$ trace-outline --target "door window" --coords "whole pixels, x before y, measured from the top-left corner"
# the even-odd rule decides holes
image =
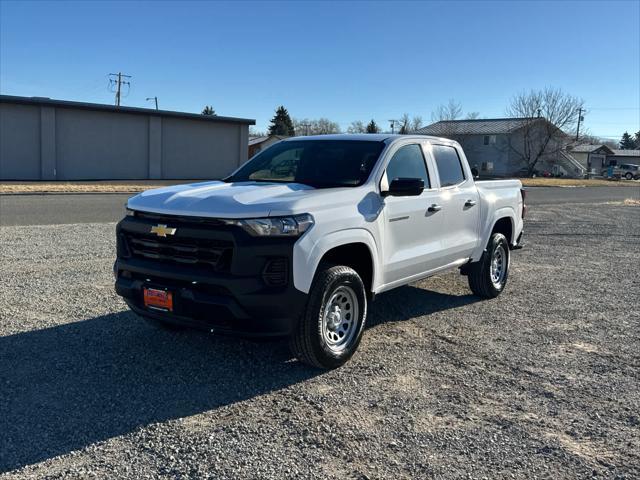
[[[456,150],[454,147],[439,145],[433,145],[433,153],[440,179],[440,186],[445,187],[459,184],[465,180],[465,176],[460,159]]]
[[[430,182],[421,146],[417,144],[412,144],[401,147],[393,156],[386,169],[387,179],[389,183],[397,178],[421,178],[424,182],[425,189],[430,188]]]

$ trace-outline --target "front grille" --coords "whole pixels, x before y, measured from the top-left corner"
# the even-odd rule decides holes
[[[123,237],[126,249],[131,257],[157,261],[165,263],[182,264],[205,267],[219,271],[229,271],[233,249],[233,243],[225,240],[203,239],[187,238],[181,237],[177,238],[171,237],[161,238],[154,235],[147,235],[138,233],[124,232]]]

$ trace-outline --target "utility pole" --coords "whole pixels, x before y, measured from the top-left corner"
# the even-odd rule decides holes
[[[389,120],[392,132],[393,135],[394,133],[394,129],[396,120],[391,119]]]
[[[155,109],[158,110],[158,101],[157,96],[153,96],[155,97],[148,97],[147,96],[146,101],[153,100],[155,101]]]
[[[578,118],[576,134],[575,140],[578,141],[579,139],[580,124],[584,119],[583,115],[582,117],[583,108],[581,106],[578,110]]]
[[[110,83],[116,85],[115,96],[115,105],[120,107],[121,99],[121,89],[122,85],[127,85],[130,89],[130,81],[122,79],[129,79],[132,77],[129,75],[125,75],[120,72],[116,73],[118,74],[112,73],[109,74],[110,78]]]

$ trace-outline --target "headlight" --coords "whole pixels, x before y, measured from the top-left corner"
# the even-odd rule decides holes
[[[238,220],[237,224],[243,227],[249,233],[254,236],[286,236],[293,237],[302,235],[306,231],[314,224],[313,217],[309,214],[302,214],[289,217],[269,217],[263,218]]]
[[[133,210],[125,207],[126,212],[126,216],[135,216],[136,212]]]

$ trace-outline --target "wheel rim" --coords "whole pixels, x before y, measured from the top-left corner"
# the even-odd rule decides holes
[[[499,245],[494,249],[491,261],[491,268],[490,270],[491,280],[495,288],[501,288],[507,271],[508,265],[508,260],[506,251],[502,245]]]
[[[338,287],[329,295],[328,300],[325,304],[322,325],[323,338],[328,348],[334,352],[340,352],[347,348],[355,336],[359,315],[359,309],[357,297],[353,289],[348,286],[344,285]]]

